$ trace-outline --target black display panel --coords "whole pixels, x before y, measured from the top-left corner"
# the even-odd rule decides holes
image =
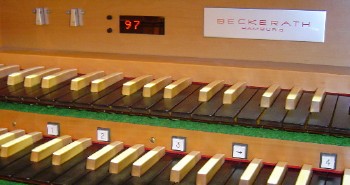
[[[126,15],[121,15],[120,18],[120,33],[142,34],[147,34],[164,35],[165,33],[165,19],[164,17],[154,16],[133,16],[129,15],[125,16]]]

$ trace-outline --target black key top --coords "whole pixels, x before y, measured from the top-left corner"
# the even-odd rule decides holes
[[[314,113],[316,112],[310,113],[310,114],[307,126],[307,130],[310,132],[321,133],[328,133],[329,131],[331,122],[335,108],[338,96],[334,95],[326,95],[324,102],[322,106],[321,112]]]
[[[43,104],[53,104],[57,99],[62,97],[63,96],[67,94],[71,91],[69,85],[68,85],[64,87],[48,94],[40,98],[40,103]]]
[[[225,162],[214,176],[209,183],[209,185],[221,185],[225,184],[227,180],[231,177],[236,168],[240,165],[238,162]]]
[[[133,94],[128,96],[124,96],[123,98],[116,102],[112,104],[112,111],[119,112],[129,113],[131,110],[131,106],[135,104],[135,103],[139,101],[143,98],[142,95],[142,89],[134,93]]]
[[[113,103],[121,99],[125,95],[122,95],[122,87],[119,88],[107,95],[101,98],[92,104],[93,108],[101,110],[108,110]]]
[[[285,108],[286,99],[289,93],[289,91],[282,90],[271,107],[266,109],[260,119],[260,125],[264,127],[281,128],[282,128],[283,119],[284,119],[287,113],[287,111]]]
[[[120,185],[124,185],[126,181],[128,181],[131,177],[132,164],[118,174],[112,174],[106,177],[100,184],[106,184]]]
[[[32,149],[48,141],[46,139],[42,139],[32,145],[29,146],[17,153],[9,157],[5,158],[1,157],[0,160],[0,169],[1,169],[11,164],[17,160],[25,156],[30,153]]]
[[[142,114],[147,115],[150,113],[149,109],[157,103],[163,98],[164,91],[162,90],[150,97],[144,97],[139,101],[133,105],[131,107],[131,112],[134,114]]]
[[[226,183],[226,185],[239,185],[240,178],[247,167],[249,165],[246,163],[242,163],[240,164],[236,167],[234,171]]]
[[[61,83],[53,87],[49,88],[41,88],[31,92],[22,97],[23,102],[30,103],[36,103],[40,100],[38,99],[48,94],[66,86],[69,86],[71,80],[67,80],[67,81]]]
[[[40,140],[29,146],[17,153],[9,157],[5,158],[1,157],[0,160],[0,169],[5,169],[7,172],[7,170],[12,171],[12,168],[15,172],[17,167],[15,164],[17,164],[17,160],[24,161],[26,161],[25,160],[21,158],[25,158],[29,156],[30,158],[30,153],[32,149],[48,141],[49,140],[43,139]],[[23,164],[25,167],[28,164]],[[4,174],[2,175],[6,175],[8,174]],[[23,165],[21,164],[20,164],[17,165]],[[12,175],[11,173],[10,175]]]
[[[15,85],[10,85],[5,88],[4,88],[0,90],[0,99],[6,99],[17,91],[18,91],[24,88],[24,83],[19,83]],[[19,100],[20,99],[16,100],[19,101]]]
[[[77,91],[73,91],[69,89],[69,92],[65,95],[57,99],[55,105],[58,106],[67,107],[71,107],[75,106],[73,104],[74,101],[90,93],[91,86],[88,86],[82,89]]]
[[[34,176],[32,180],[42,183],[50,183],[63,174],[71,168],[77,165],[82,162],[83,164],[86,160],[86,158],[101,148],[103,146],[97,145],[92,145],[79,154],[74,157],[65,163],[61,165],[50,166],[50,167],[41,172]],[[80,175],[79,171],[74,173],[69,174],[73,176],[76,175]]]
[[[122,79],[124,80],[119,81],[116,83],[101,91],[96,93],[90,93],[82,97],[75,101],[74,106],[80,108],[91,108],[92,104],[100,99],[116,90],[121,87],[127,81],[129,81],[126,79]]]
[[[232,104],[226,104],[221,107],[215,114],[214,119],[216,121],[228,123],[233,123],[234,121],[234,119],[242,109],[247,103],[254,95],[257,91],[257,89],[253,88],[246,88],[241,94]]]
[[[32,87],[25,87],[19,90],[14,92],[6,98],[11,101],[17,101],[18,99],[22,100],[25,95],[26,97],[26,95],[35,91],[36,91],[42,87],[39,85]]]
[[[147,185],[166,169],[172,162],[174,157],[169,155],[166,155],[162,158],[153,166],[144,174],[140,177],[133,177],[128,180],[125,184],[126,185]]]
[[[224,93],[228,88],[229,87],[225,87],[222,89],[207,102],[203,102],[194,112],[193,111],[192,118],[196,120],[207,121],[213,121],[214,119],[214,115],[217,111],[223,104],[223,97]]]
[[[237,118],[237,123],[244,125],[255,126],[257,126],[257,120],[264,110],[265,108],[260,107],[260,104],[263,93],[267,90],[265,89],[259,89],[257,92],[245,106],[238,115]]]
[[[342,175],[338,174],[331,174],[329,173],[327,177],[327,180],[325,185],[341,185],[342,181]]]
[[[7,87],[7,77],[2,77],[4,78],[0,78],[0,89],[2,89],[6,87]]]
[[[51,166],[52,162],[52,158],[51,156],[39,162],[33,163],[29,166],[26,167],[19,171],[15,174],[14,175],[15,179],[19,179],[28,180],[32,179],[32,177],[33,177],[44,170]]]
[[[297,179],[300,172],[300,169],[295,169],[289,168],[286,173],[282,183],[282,185],[295,185]]]
[[[87,170],[86,167],[86,160],[82,160],[82,161],[78,163],[78,164],[66,171],[51,183],[54,184],[75,184],[77,183],[74,183],[83,177],[91,171],[89,170]]]
[[[195,91],[189,96],[185,99],[172,110],[171,111],[171,116],[177,118],[190,119],[192,112],[203,102],[198,101],[199,96],[199,92],[201,88],[200,88]]]
[[[326,183],[327,177],[327,173],[315,172],[313,172],[312,177],[310,181],[310,185],[325,185]]]
[[[269,166],[265,166],[267,165],[263,166],[261,170],[256,178],[254,182],[254,185],[260,185],[267,184],[267,182],[274,168],[275,167]]]
[[[306,93],[308,92],[304,93],[303,94],[295,110],[289,110],[283,122],[283,125],[284,129],[288,130],[292,130],[297,131],[304,130],[304,127],[307,120],[308,116],[310,112],[310,108],[313,95],[313,93]]]
[[[191,170],[182,180],[179,184],[181,185],[185,185],[196,184],[196,181],[197,173],[205,164],[208,160],[206,159],[202,159],[197,162],[197,163]]]
[[[109,175],[109,162],[106,162],[106,163],[96,170],[84,170],[89,172],[88,174],[84,176],[74,183],[76,185],[80,185],[78,184],[85,185],[96,185],[100,183],[103,179]],[[71,181],[71,183],[66,182],[64,183],[61,181],[55,180],[53,183],[55,184],[73,184],[73,181]],[[69,178],[70,177],[65,178],[62,176],[58,179],[67,180],[67,178]],[[72,172],[73,174],[73,171]]]
[[[338,99],[332,123],[331,132],[334,134],[346,135],[350,135],[350,116],[349,112],[350,106],[350,97],[344,96],[339,96]]]
[[[176,165],[180,160],[181,159],[180,156],[174,156],[173,160],[172,160],[171,164],[166,167],[161,174],[156,177],[150,184],[153,185],[171,185],[176,183],[170,182],[170,175],[172,167]]]
[[[152,107],[151,106],[150,114],[153,115],[166,117],[170,116],[170,111],[176,106],[193,93],[202,86],[197,84],[192,84],[187,88],[183,90],[183,91],[173,98],[169,99],[170,98],[163,99]]]

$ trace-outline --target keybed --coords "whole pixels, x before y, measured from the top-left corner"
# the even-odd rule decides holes
[[[141,115],[153,116],[209,122],[235,124],[254,127],[274,128],[302,132],[343,135],[350,135],[350,127],[345,122],[350,119],[349,111],[350,103],[344,95],[327,94],[322,87],[313,92],[303,90],[297,86],[291,89],[281,89],[276,83],[267,88],[250,87],[246,82],[240,82],[232,85],[224,85],[224,81],[220,80],[213,81],[207,85],[192,82],[190,78],[174,79],[173,84],[169,76],[153,80],[152,75],[144,75],[131,80],[123,77],[123,73],[119,72],[107,75],[102,70],[82,76],[76,77],[77,69],[60,70],[56,68],[45,70],[41,66],[12,73],[8,72],[9,69],[18,70],[18,65],[0,67],[0,71],[7,71],[7,76],[0,80],[0,100],[72,108]],[[24,78],[30,78],[36,74],[45,74],[49,71],[49,75],[40,75],[42,83],[31,87],[25,87],[23,81],[12,85],[5,84],[9,77],[14,74],[28,74]]]

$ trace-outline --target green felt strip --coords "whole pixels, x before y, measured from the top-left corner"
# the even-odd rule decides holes
[[[208,123],[179,120],[172,120],[168,119],[139,116],[134,116],[110,113],[93,112],[89,111],[71,109],[59,108],[48,106],[44,106],[21,104],[4,102],[0,102],[0,109],[11,110],[17,111],[61,116],[80,118],[109,121],[122,122],[144,125],[157,126],[163,127],[184,129],[227,134],[249,136],[275,139],[296,141],[331,145],[346,146],[350,146],[350,138],[344,137],[338,137],[327,135],[293,132],[260,128],[251,128],[235,125],[210,124]]]
[[[23,183],[16,182],[4,180],[0,180],[0,185],[26,185]]]

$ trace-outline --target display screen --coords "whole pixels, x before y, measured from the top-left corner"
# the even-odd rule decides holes
[[[132,16],[128,15],[128,16],[123,15],[121,16],[120,17],[120,33],[144,34],[146,34],[164,35],[165,33],[165,19],[164,17],[152,16]]]

